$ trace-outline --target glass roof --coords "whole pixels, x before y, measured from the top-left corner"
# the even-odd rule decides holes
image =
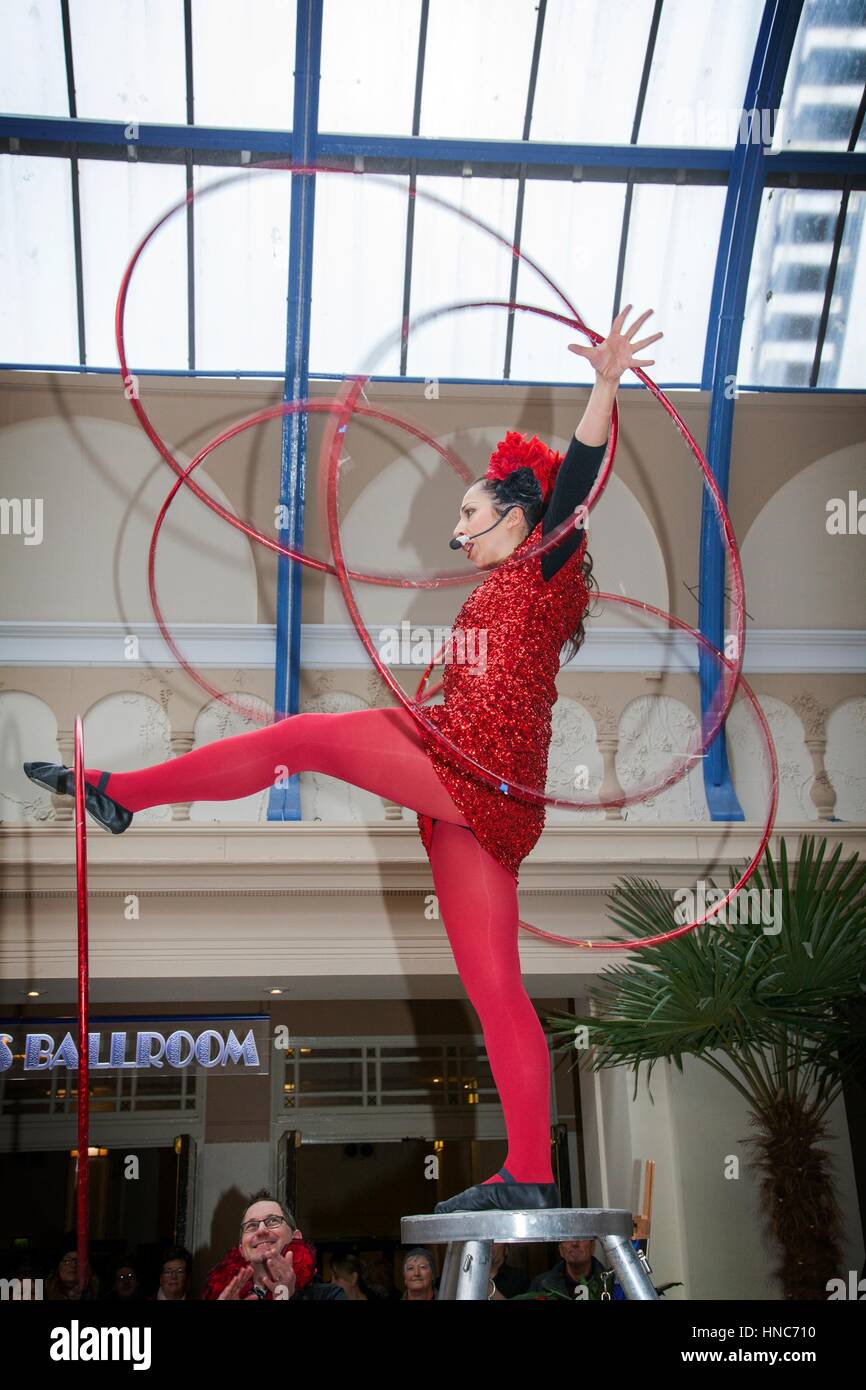
[[[290,157],[295,120],[306,120],[320,162],[347,171],[319,174],[297,230],[300,300],[309,302],[309,373],[502,381],[589,382],[589,367],[565,347],[579,335],[548,318],[500,307],[444,312],[458,301],[515,301],[563,312],[560,298],[524,261],[515,260],[512,243],[564,290],[588,325],[603,335],[618,307],[655,308],[653,325],[664,328],[652,375],[661,385],[710,385],[703,375],[726,249],[720,244],[731,177],[739,176],[743,140],[759,144],[764,175],[744,305],[737,381],[744,387],[866,388],[861,315],[850,312],[852,295],[864,302],[864,172],[819,164],[817,157],[865,152],[866,0],[804,0],[777,112],[743,113],[765,0],[300,0],[300,16],[322,24],[317,88],[296,0],[6,0],[0,12],[0,365],[115,369],[114,308],[122,273],[139,239],[191,186],[197,193],[232,175],[235,181],[183,208],[158,233],[136,270],[127,310],[128,347],[132,369],[283,375],[290,303],[292,177],[286,171],[242,170],[260,160]]]
[[[184,195],[184,169],[170,165],[120,163],[115,161],[81,160],[79,168],[82,228],[82,249],[87,360],[89,364],[113,368],[117,363],[114,329],[114,310],[118,287],[132,251],[163,210]],[[183,369],[186,355],[187,275],[184,223],[176,219],[148,247],[140,261],[131,288],[126,315],[129,358],[139,363],[161,361],[169,369]]]
[[[185,121],[184,72],[184,31],[182,6],[170,3],[139,3],[135,0],[114,0],[109,4],[95,4],[90,0],[69,0],[72,60],[75,76],[76,114],[81,118],[130,121],[134,120],[176,124]]]
[[[737,117],[743,102],[763,8],[762,0],[698,0],[677,0],[662,7],[657,40],[651,64],[644,108],[637,143],[685,146],[733,146],[738,130]]]
[[[421,13],[421,0],[366,0],[362,5],[350,0],[328,0],[323,9],[322,51],[329,59],[321,64],[318,127],[325,131],[409,136],[413,133],[413,113]]]
[[[193,119],[196,125],[281,129],[291,129],[293,118],[296,8],[294,0],[255,0],[255,4],[239,5],[236,0],[191,0],[191,42]],[[174,0],[158,0],[162,5],[183,11]],[[181,72],[180,92],[186,92]],[[182,56],[184,50],[182,34],[179,48]],[[187,120],[183,113],[178,122]]]

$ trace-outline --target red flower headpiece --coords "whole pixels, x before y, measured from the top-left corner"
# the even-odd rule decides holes
[[[503,479],[519,467],[529,466],[541,485],[542,501],[546,504],[553,489],[555,478],[563,459],[563,454],[552,450],[535,435],[529,441],[518,431],[507,431],[505,438],[499,442],[490,458],[485,477],[498,481]]]
[[[239,1247],[235,1246],[209,1271],[201,1297],[206,1300],[216,1300],[230,1281],[244,1268],[250,1266]],[[283,1247],[280,1253],[284,1255],[290,1251],[293,1256],[293,1267],[296,1278],[296,1291],[304,1288],[312,1279],[316,1271],[316,1258],[315,1247],[310,1243],[301,1239],[294,1239]],[[246,1298],[252,1290],[251,1283],[242,1290],[242,1297]],[[266,1299],[273,1299],[272,1291],[267,1290]]]

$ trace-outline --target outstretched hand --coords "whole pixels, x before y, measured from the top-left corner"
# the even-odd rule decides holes
[[[614,319],[609,335],[595,346],[569,344],[569,350],[585,358],[595,370],[597,377],[612,382],[618,382],[624,371],[631,367],[642,367],[654,364],[655,359],[638,359],[634,354],[665,335],[662,331],[636,342],[632,342],[633,336],[653,310],[649,309],[637,318],[626,334],[620,331],[628,312],[633,306],[627,304]]]

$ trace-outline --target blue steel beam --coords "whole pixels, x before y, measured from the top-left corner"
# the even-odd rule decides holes
[[[296,175],[291,178],[291,212],[288,280],[287,335],[284,402],[308,397],[309,342],[315,197],[315,175]],[[307,165],[315,162],[322,31],[322,0],[298,0],[297,14],[292,153],[292,164]],[[276,618],[275,720],[298,713],[299,702],[302,585],[301,566],[283,556],[278,558]],[[280,489],[281,524],[278,535],[281,544],[302,549],[308,426],[307,414],[298,412],[283,417]],[[299,773],[293,773],[270,788],[268,820],[297,820],[301,817]]]
[[[357,155],[369,158],[431,159],[463,163],[470,155],[474,163],[531,163],[535,164],[644,166],[675,169],[686,168],[728,171],[731,151],[693,148],[617,145],[589,145],[520,141],[441,139],[428,137],[315,133],[315,144],[323,161],[332,156],[350,160]],[[294,157],[296,147],[293,132],[181,125],[136,123],[134,140],[127,135],[130,122],[6,115],[0,117],[0,135],[32,140],[88,144],[149,146],[178,152],[179,162],[184,150],[235,154],[240,150],[255,152],[275,152]]]
[[[141,368],[132,363],[129,368],[138,376],[152,376],[181,378],[272,379],[284,380],[284,370],[263,369],[243,369],[187,368],[183,369]],[[82,366],[78,364],[33,362],[0,362],[0,371],[50,372],[87,375],[121,375],[117,367]],[[829,396],[863,395],[863,388],[784,386],[738,384],[738,394],[755,393],[825,394]],[[502,386],[503,378],[476,378],[443,376],[436,378],[442,384],[481,386]],[[508,379],[507,385],[559,389],[574,384],[563,380],[523,379]],[[429,382],[429,378],[411,375],[383,374],[370,377],[373,382],[423,385]],[[703,389],[700,382],[675,381],[659,383],[665,391]],[[311,372],[308,379],[319,381],[345,381],[340,373]],[[643,386],[620,384],[620,393],[631,390],[642,391]]]
[[[585,173],[598,168],[698,172],[728,177],[736,151],[695,147],[622,145],[584,145],[527,141],[459,140],[317,133],[315,146],[323,163],[333,158],[350,163],[357,155],[369,161],[398,159],[461,164],[471,160],[473,166],[508,165],[581,167]],[[135,146],[139,156],[148,148],[174,154],[176,163],[184,163],[188,152],[209,164],[208,156],[228,156],[241,165],[240,153],[291,157],[294,149],[293,132],[182,125],[178,126],[136,123],[134,138],[129,137],[129,122],[6,115],[0,113],[0,141],[25,141],[32,145]],[[793,174],[832,179],[838,187],[845,176],[854,180],[854,187],[866,187],[866,155],[855,152],[794,150],[767,156],[766,184]],[[38,148],[26,151],[38,155]]]
[[[529,141],[462,140],[316,133],[316,149],[323,163],[334,157],[346,162],[359,155],[368,161],[400,159],[476,165],[579,166],[585,171],[600,168],[691,171],[728,176],[737,151],[696,147],[633,145],[586,145]],[[239,153],[292,157],[294,149],[293,132],[184,125],[174,126],[136,122],[134,139],[127,134],[130,122],[6,115],[0,113],[0,138],[47,145],[136,146],[138,151],[149,148],[175,154],[177,163],[184,163],[188,151],[202,156],[227,154],[241,164]],[[831,178],[840,186],[843,177],[853,178],[855,187],[862,187],[866,178],[866,155],[854,152],[794,150],[768,156],[765,181],[792,174]]]
[[[724,499],[728,496],[734,401],[729,385],[736,377],[747,288],[768,158],[775,168],[777,156],[766,156],[760,141],[740,140],[733,151],[710,308],[702,387],[711,391],[706,455]],[[804,0],[766,0],[747,87],[744,110],[757,113],[758,129],[762,110],[777,111]],[[717,648],[725,652],[725,549],[711,497],[704,491],[700,541],[699,630]],[[732,784],[723,727],[703,759],[705,793],[712,818],[726,820],[745,819]],[[699,661],[702,725],[721,677],[720,665],[701,648]]]

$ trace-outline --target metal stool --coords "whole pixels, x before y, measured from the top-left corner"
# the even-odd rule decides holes
[[[650,1279],[647,1257],[632,1246],[633,1215],[626,1209],[593,1209],[547,1208],[538,1210],[463,1212],[403,1217],[401,1221],[401,1239],[406,1244],[448,1244],[437,1298],[447,1300],[487,1300],[492,1243],[558,1242],[567,1239],[598,1238],[627,1300],[656,1300],[658,1296]]]

